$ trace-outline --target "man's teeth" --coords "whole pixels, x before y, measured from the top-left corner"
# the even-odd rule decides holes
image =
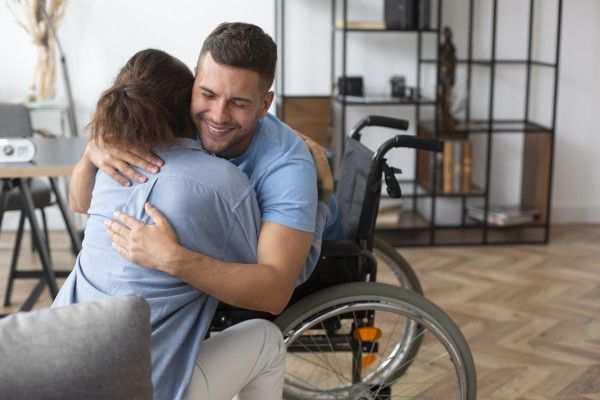
[[[226,127],[224,128],[217,128],[209,125],[209,128],[212,132],[220,134],[225,133],[231,129],[231,128]]]

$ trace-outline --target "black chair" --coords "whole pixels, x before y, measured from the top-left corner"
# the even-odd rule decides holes
[[[26,216],[22,209],[23,205],[20,192],[10,179],[2,179],[0,191],[0,233],[2,225],[4,213],[8,211],[20,211],[20,216],[10,267],[4,299],[4,306],[10,306],[12,293],[24,231]],[[33,137],[34,131],[31,122],[29,110],[23,104],[5,103],[0,103],[0,138],[24,138]],[[47,219],[45,208],[54,205],[51,187],[45,179],[35,178],[29,181],[35,209],[40,211],[42,218],[45,242],[49,256],[50,254],[50,246]],[[32,251],[36,250],[32,243]]]

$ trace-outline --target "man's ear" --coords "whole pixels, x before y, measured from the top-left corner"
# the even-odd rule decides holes
[[[272,91],[268,91],[264,96],[262,102],[260,114],[260,117],[264,117],[268,111],[273,101],[274,97],[274,92]]]

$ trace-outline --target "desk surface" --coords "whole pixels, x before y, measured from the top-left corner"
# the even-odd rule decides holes
[[[0,178],[46,177],[51,177],[66,176],[71,174],[73,168],[79,159],[89,139],[81,137],[69,138],[62,137],[49,139],[36,137],[32,139],[36,147],[36,154],[33,161],[29,163],[0,163]]]

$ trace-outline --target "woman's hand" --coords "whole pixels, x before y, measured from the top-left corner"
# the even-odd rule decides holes
[[[139,182],[145,182],[146,177],[136,172],[133,167],[138,167],[150,173],[157,173],[163,164],[162,160],[150,151],[133,149],[121,149],[91,140],[86,147],[84,155],[94,166],[113,178],[117,182],[124,186],[129,186],[132,181]]]
[[[145,209],[146,213],[151,216],[156,224],[146,224],[124,213],[115,213],[115,220],[105,222],[111,238],[113,246],[119,254],[130,261],[148,268],[156,269],[173,275],[172,262],[175,258],[176,251],[178,246],[176,234],[166,218],[158,209],[146,202]]]

